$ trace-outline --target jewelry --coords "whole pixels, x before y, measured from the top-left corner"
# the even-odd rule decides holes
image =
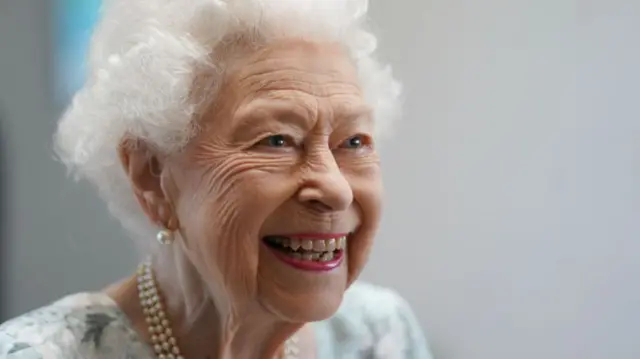
[[[163,229],[157,232],[156,238],[158,242],[164,245],[168,245],[173,243],[174,239],[174,233],[171,231],[167,229]]]
[[[137,276],[139,297],[140,301],[151,338],[152,345],[158,359],[184,359],[173,334],[169,320],[164,310],[160,294],[158,290],[151,265],[149,260],[138,267]],[[295,334],[285,342],[284,349],[281,359],[294,359],[298,358],[299,350],[297,346],[298,339]]]

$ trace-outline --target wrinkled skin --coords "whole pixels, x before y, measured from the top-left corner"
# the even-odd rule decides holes
[[[243,342],[264,343],[261,350],[278,347],[290,332],[304,323],[328,318],[336,311],[348,286],[356,279],[366,262],[380,218],[381,180],[378,157],[373,146],[373,119],[361,93],[354,66],[338,45],[290,40],[271,44],[244,57],[229,74],[214,105],[202,121],[200,132],[179,155],[160,157],[144,146],[133,149],[121,148],[121,157],[139,201],[152,221],[177,230],[179,246],[213,298],[211,305],[211,328],[226,328],[241,336],[244,327],[253,326],[244,336]],[[293,268],[278,259],[261,241],[264,236],[309,233],[353,233],[348,240],[347,254],[341,266],[329,272],[309,272]],[[255,318],[271,324],[263,326],[271,332],[259,333]],[[229,335],[213,332],[209,335],[227,338],[213,341],[224,347]],[[216,348],[205,351],[230,354],[234,350]],[[191,348],[191,352],[205,356],[204,350]],[[237,355],[261,357],[261,353]]]

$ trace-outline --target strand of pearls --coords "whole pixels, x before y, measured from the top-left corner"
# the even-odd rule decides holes
[[[140,301],[151,338],[152,345],[158,359],[184,359],[181,353],[171,329],[169,321],[164,310],[159,291],[156,286],[150,263],[147,262],[140,265],[137,272],[139,297]]]
[[[160,294],[156,284],[150,262],[148,261],[139,265],[137,273],[138,289],[140,302],[145,318],[151,338],[152,345],[158,359],[184,359],[173,334],[169,320],[164,310]],[[297,336],[295,334],[285,342],[284,351],[281,359],[297,359],[299,352],[297,344],[298,340]]]

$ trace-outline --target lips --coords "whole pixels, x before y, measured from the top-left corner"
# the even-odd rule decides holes
[[[345,251],[348,236],[345,234],[338,234],[334,235],[321,235],[312,236],[308,235],[274,236],[268,236],[263,238],[263,242],[283,261],[299,269],[317,271],[330,270],[336,267],[342,262],[344,249]]]

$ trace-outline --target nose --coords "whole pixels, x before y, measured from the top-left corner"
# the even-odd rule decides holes
[[[328,151],[329,152],[320,156],[306,166],[303,173],[304,179],[303,183],[298,193],[298,197],[299,201],[315,210],[326,212],[336,212],[345,210],[350,206],[353,201],[353,192],[350,184],[339,168],[332,153]]]

